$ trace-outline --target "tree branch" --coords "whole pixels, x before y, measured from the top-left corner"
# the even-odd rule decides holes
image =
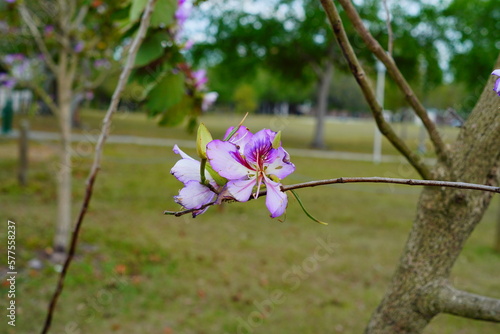
[[[46,63],[50,70],[56,75],[58,71],[56,63],[54,62],[50,53],[48,50],[46,45],[39,31],[34,22],[34,20],[23,2],[21,2],[18,7],[19,12],[21,17],[23,21],[28,27],[40,51],[44,57]]]
[[[388,55],[378,42],[365,27],[360,17],[350,0],[339,0],[354,28],[362,38],[368,48],[385,66],[389,74],[397,85],[404,95],[407,101],[412,107],[416,114],[422,121],[428,133],[438,158],[449,165],[449,155],[445,145],[434,123],[429,117],[425,108],[421,103],[402,74],[399,70],[392,57]],[[331,1],[321,0],[322,3],[330,2],[331,7],[335,7]]]
[[[399,184],[413,186],[428,186],[445,187],[484,191],[496,193],[500,193],[500,187],[492,186],[461,182],[441,181],[431,180],[405,179],[378,177],[343,177],[339,178],[307,182],[288,186],[282,186],[282,191],[286,191],[290,190],[324,185],[344,183],[380,183]]]
[[[326,185],[346,183],[375,183],[398,184],[413,186],[427,186],[446,187],[464,189],[486,191],[496,193],[500,193],[500,187],[461,182],[442,181],[432,180],[403,179],[378,177],[343,177],[339,178],[313,181],[286,186],[282,186],[281,189],[283,192],[296,189]],[[173,215],[178,217],[196,211],[201,210],[218,203],[214,201],[195,209],[190,209],[179,211],[164,211],[164,215]],[[259,192],[259,196],[265,196],[268,192],[265,190]],[[235,201],[232,199],[223,199],[222,202]],[[250,197],[251,200],[254,197]]]
[[[78,29],[78,28],[82,23],[86,16],[88,12],[89,7],[90,6],[86,5],[82,7],[81,7],[72,25],[73,27],[73,29]]]
[[[500,322],[500,299],[491,298],[459,290],[446,283],[437,283],[437,284],[426,287],[418,306],[421,312],[433,314],[445,313],[467,318],[495,322]]]
[[[141,19],[141,23],[136,36],[129,50],[127,59],[116,88],[113,94],[111,102],[103,122],[101,133],[96,146],[94,160],[86,182],[86,190],[85,195],[72,235],[70,248],[59,278],[55,292],[50,302],[42,334],[46,334],[50,328],[54,311],[59,297],[63,289],[65,278],[70,264],[74,256],[80,230],[90,202],[93,192],[93,187],[99,169],[102,156],[102,150],[110,129],[112,117],[116,111],[119,103],[121,94],[124,89],[135,62],[135,57],[140,46],[145,37],[149,24],[151,16],[157,0],[148,0],[145,10]]]
[[[409,147],[397,135],[389,124],[385,120],[383,116],[383,110],[377,100],[374,92],[368,81],[365,73],[359,62],[355,53],[348,39],[338,12],[331,0],[320,0],[323,6],[327,15],[338,43],[345,57],[354,76],[358,83],[373,114],[378,127],[380,131],[391,143],[410,163],[424,179],[432,179],[430,171],[423,161],[421,157],[411,151]]]

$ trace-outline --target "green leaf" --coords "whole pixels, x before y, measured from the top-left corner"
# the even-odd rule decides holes
[[[140,19],[142,13],[144,10],[147,3],[147,0],[132,0],[132,5],[130,11],[130,21],[133,22],[139,20],[139,17]]]
[[[168,34],[164,31],[157,31],[145,39],[137,53],[135,61],[135,66],[144,66],[154,61],[161,57],[164,53],[164,47],[162,46],[162,42],[168,40],[169,38]]]
[[[278,131],[278,132],[275,137],[272,143],[272,147],[275,149],[278,149],[281,145],[281,131]]]
[[[174,20],[174,16],[177,9],[177,0],[159,0],[156,5],[153,13],[151,17],[151,21],[150,25],[153,27],[168,26],[172,24]]]
[[[297,193],[293,190],[291,190],[292,195],[293,195],[298,202],[300,206],[306,215],[312,220],[320,224],[324,225],[328,225],[329,224],[322,221],[319,220],[310,214],[305,207],[300,199],[300,198]]]
[[[153,89],[149,93],[148,97],[147,108],[152,116],[165,111],[182,101],[185,95],[184,78],[184,74],[180,73],[176,74],[171,73],[167,73]]]
[[[162,126],[176,126],[180,124],[189,113],[193,107],[193,101],[191,97],[184,95],[179,103],[174,105],[163,112],[158,124]]]

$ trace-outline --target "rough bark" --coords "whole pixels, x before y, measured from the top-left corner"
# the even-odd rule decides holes
[[[326,148],[324,140],[325,117],[327,112],[328,104],[328,99],[329,91],[331,83],[333,71],[333,60],[328,60],[323,72],[319,76],[317,93],[316,110],[316,122],[314,135],[313,140],[311,145],[313,148],[322,149]]]
[[[489,320],[483,313],[473,312],[474,308],[460,308],[460,312],[450,308],[440,308],[435,305],[449,305],[448,301],[461,297],[463,294],[454,294],[449,291],[455,291],[447,285],[451,270],[469,236],[480,221],[492,198],[492,193],[454,189],[427,187],[421,194],[417,210],[417,215],[398,266],[384,298],[372,316],[366,330],[368,334],[395,333],[421,333],[434,316],[441,312],[457,314],[464,317]],[[499,111],[500,100],[491,89],[492,85],[491,80],[485,88],[476,106],[451,149],[451,168],[439,162],[432,171],[434,179],[498,185],[500,177],[500,115]],[[436,286],[446,286],[446,293],[442,293],[443,289],[436,289]]]

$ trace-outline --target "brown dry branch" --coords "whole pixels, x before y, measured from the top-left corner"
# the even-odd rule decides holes
[[[344,9],[348,17],[354,28],[362,38],[368,48],[385,66],[389,74],[404,95],[407,101],[421,120],[428,133],[438,158],[449,165],[449,154],[434,122],[429,117],[425,108],[419,100],[393,60],[392,56],[387,53],[364,25],[361,18],[350,0],[339,0],[339,2]],[[321,0],[322,3],[329,3],[332,5],[324,8],[331,10],[335,8],[331,0]]]
[[[378,102],[374,91],[370,84],[364,71],[360,64],[354,51],[349,41],[338,12],[331,0],[320,0],[323,6],[333,29],[335,36],[353,75],[358,83],[373,114],[377,125],[380,131],[391,143],[408,161],[424,179],[432,179],[430,171],[419,155],[415,154],[395,132],[390,125],[383,117],[383,109]]]
[[[431,180],[403,179],[379,177],[343,177],[339,178],[313,181],[286,186],[281,187],[282,191],[287,191],[304,188],[335,184],[350,183],[375,183],[398,184],[414,186],[422,186],[445,187],[464,189],[486,191],[496,193],[500,193],[500,187],[459,182],[454,182]],[[164,211],[164,215],[172,215],[177,217],[207,208],[208,207],[216,204],[216,200],[202,206],[196,209],[190,209],[179,211]],[[266,191],[264,190],[259,193],[259,196],[266,196]]]

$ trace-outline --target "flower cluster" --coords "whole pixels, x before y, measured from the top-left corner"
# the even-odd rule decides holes
[[[181,155],[182,159],[175,164],[170,172],[185,185],[175,198],[176,202],[192,212],[194,217],[206,211],[210,205],[221,204],[223,200],[235,200],[241,202],[245,202],[252,198],[258,198],[262,187],[266,188],[266,205],[272,217],[277,217],[283,214],[287,206],[287,196],[281,189],[281,180],[296,170],[294,164],[290,162],[289,154],[281,147],[280,134],[267,129],[262,130],[254,134],[250,132],[248,128],[240,126],[236,128],[230,127],[224,136],[225,140],[213,140],[206,129],[205,136],[198,131],[198,152],[202,160],[201,162],[190,157],[175,145],[174,152]]]

